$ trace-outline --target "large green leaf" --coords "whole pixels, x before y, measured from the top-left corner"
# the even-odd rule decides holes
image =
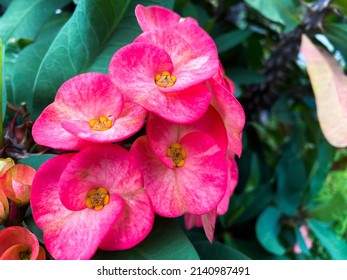
[[[275,22],[283,24],[285,27],[285,32],[288,32],[292,30],[300,24],[297,8],[295,4],[295,1],[291,0],[245,0],[246,3],[255,9],[264,16],[269,19]]]
[[[64,6],[68,4],[72,0],[49,0],[51,1],[43,0],[13,0],[9,6],[5,13],[0,19],[0,36],[3,40],[5,44],[9,38],[17,38],[34,39],[35,36],[40,29],[42,24],[46,21],[48,17],[54,14],[57,9]]]
[[[205,240],[201,240],[201,241],[194,242],[193,244],[199,255],[201,260],[250,260],[250,258],[239,251],[231,247],[221,243],[217,242],[216,241],[211,244],[209,241]]]
[[[4,147],[3,146],[3,124],[4,114],[6,107],[6,95],[4,78],[3,71],[4,53],[3,46],[1,38],[0,39],[0,148]]]
[[[330,255],[332,259],[339,260],[347,260],[347,243],[346,241],[339,238],[333,231],[329,229],[329,224],[328,224],[311,219],[308,220],[308,225],[318,239],[321,243],[323,247],[327,250]]]
[[[197,260],[199,257],[193,246],[187,237],[176,223],[175,220],[156,217],[155,225],[148,237],[138,245],[131,249],[123,251],[98,251],[94,257],[94,259],[124,259],[133,260],[137,259],[148,260]]]
[[[268,251],[276,255],[282,255],[285,253],[285,249],[278,239],[278,235],[280,230],[280,224],[281,212],[277,208],[271,207],[267,207],[262,213],[259,217],[256,223],[256,234],[259,241],[262,246]]]
[[[28,108],[32,108],[33,97],[32,92],[32,86],[45,53],[46,53],[55,37],[65,23],[66,23],[70,16],[69,14],[62,13],[53,16],[44,24],[33,44],[30,45],[20,52],[13,69],[12,84],[13,88],[13,92],[10,99],[12,103],[19,107],[22,102],[27,103]],[[22,66],[26,64],[26,68]]]

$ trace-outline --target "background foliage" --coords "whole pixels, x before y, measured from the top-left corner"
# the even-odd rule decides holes
[[[318,0],[314,1],[294,0],[175,0],[128,0],[124,1],[108,0],[0,0],[0,62],[3,70],[1,82],[4,134],[1,157],[8,156],[37,168],[57,152],[38,146],[33,142],[30,132],[32,124],[43,108],[53,101],[56,91],[63,82],[76,74],[93,71],[107,73],[108,62],[115,51],[133,40],[141,32],[133,13],[136,4],[164,6],[173,9],[184,17],[195,17],[199,23],[215,40],[225,71],[235,84],[237,97],[245,109],[247,120],[243,136],[243,155],[238,159],[239,173],[239,182],[227,213],[218,219],[214,244],[210,245],[200,228],[185,232],[181,218],[174,222],[158,217],[154,230],[145,241],[131,250],[120,252],[97,252],[95,259],[291,259],[347,259],[347,151],[343,148],[335,148],[325,140],[317,118],[316,102],[303,58],[300,54],[301,37],[304,33],[318,46],[324,49],[345,68],[347,59],[347,45],[346,0]],[[309,229],[309,236],[313,241],[313,247],[308,249],[299,228],[305,224]],[[42,235],[28,212],[24,223],[42,240]],[[300,246],[302,253],[296,255],[293,251],[295,243]]]

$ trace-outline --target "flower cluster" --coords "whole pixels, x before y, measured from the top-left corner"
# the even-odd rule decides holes
[[[55,100],[40,114],[33,127],[33,137],[37,143],[51,148],[73,152],[59,155],[49,160],[39,168],[33,182],[31,198],[32,213],[36,223],[43,231],[46,248],[55,259],[90,259],[98,248],[104,250],[121,250],[130,248],[141,242],[151,232],[155,214],[171,218],[184,215],[186,227],[203,226],[208,238],[212,242],[216,217],[226,212],[230,197],[237,183],[238,171],[234,158],[235,154],[240,156],[242,148],[241,137],[245,119],[243,110],[233,94],[233,85],[225,75],[219,60],[216,47],[211,37],[191,18],[182,18],[177,14],[162,7],[138,5],[134,13],[143,32],[130,44],[119,49],[110,60],[108,75],[97,73],[84,73],[69,79],[59,88]],[[145,124],[146,135],[140,135],[133,143],[128,151],[129,137],[140,131]]]

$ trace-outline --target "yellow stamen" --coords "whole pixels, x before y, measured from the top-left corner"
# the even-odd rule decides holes
[[[172,159],[174,168],[175,167],[180,167],[184,166],[185,162],[186,155],[186,151],[182,149],[181,145],[179,143],[175,143],[171,145],[170,146],[165,154]]]
[[[170,72],[166,71],[164,71],[164,72],[156,74],[155,78],[155,82],[158,86],[166,88],[169,87],[173,86],[177,80],[176,76],[170,74]]]
[[[99,118],[90,120],[89,123],[90,127],[92,130],[103,131],[108,129],[112,127],[112,122],[109,118],[104,116],[100,116]],[[110,115],[109,117],[111,117]]]
[[[93,189],[88,192],[86,200],[86,206],[91,209],[93,209],[97,211],[101,210],[106,205],[110,202],[110,197],[109,193],[106,189],[102,187],[98,187],[98,188]]]

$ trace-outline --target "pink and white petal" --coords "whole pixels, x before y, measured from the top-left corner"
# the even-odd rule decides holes
[[[98,211],[88,208],[81,211],[72,211],[69,215],[50,224],[49,228],[44,233],[44,242],[47,249],[55,259],[65,260],[90,259],[95,253],[102,240],[107,234],[121,214],[123,209],[124,203],[123,199],[116,195],[111,195],[110,202],[102,210]]]
[[[211,99],[211,94],[203,84],[199,84],[178,92],[166,93],[158,90],[152,92],[151,95],[146,98],[144,97],[134,101],[140,104],[151,112],[155,113],[165,119],[172,122],[183,124],[190,123],[200,118],[207,110]]]
[[[116,119],[123,109],[123,95],[116,89],[108,76],[103,73],[88,73],[80,74],[66,81],[58,90],[55,100],[56,103],[70,111],[69,115],[73,117],[69,119],[82,120],[89,120],[103,116],[107,116],[111,115]]]
[[[221,116],[223,120],[226,127],[228,138],[230,152],[234,153],[240,157],[242,152],[242,131],[245,124],[245,116],[244,111],[242,107],[235,97],[227,89],[223,87],[213,79],[210,79],[209,81],[212,91],[212,97],[211,104],[214,106]]]
[[[71,154],[63,154],[50,159],[40,166],[33,181],[30,199],[33,217],[37,225],[44,231],[48,229],[52,223],[53,223],[57,220],[63,219],[71,214],[72,212],[64,207],[60,200],[58,190],[58,184],[61,174],[74,154],[70,153]]]
[[[142,175],[133,156],[127,150],[117,145],[109,144],[89,146],[74,155],[60,176],[59,185],[59,196],[64,206],[71,210],[77,211],[86,208],[85,202],[88,191],[97,187],[104,187],[111,194],[117,194],[121,196],[126,193],[132,193],[143,189]]]
[[[181,17],[176,13],[170,10],[163,7],[157,6],[150,6],[146,7],[140,4],[135,7],[135,14],[139,25],[144,32],[153,30],[166,28],[171,25],[178,23]]]
[[[174,143],[178,143],[183,136],[191,132],[202,132],[206,133],[216,140],[222,150],[226,151],[228,143],[227,142],[227,136],[224,124],[217,111],[210,105],[208,109],[203,116],[196,121],[189,124],[179,125],[166,120],[154,114],[150,113],[147,120],[146,130],[149,144],[156,155],[162,162],[170,168],[172,168],[172,160],[166,156],[166,152],[170,145]]]
[[[217,213],[218,215],[222,215],[226,213],[228,209],[229,205],[230,198],[232,195],[237,185],[238,181],[238,167],[236,162],[233,156],[228,156],[227,159],[228,176],[228,180],[226,192],[223,198],[217,207]]]
[[[142,42],[152,44],[162,48],[168,53],[172,60],[174,70],[172,74],[176,76],[177,80],[174,86],[170,88],[164,89],[164,91],[177,91],[185,88],[205,81],[212,77],[217,71],[219,67],[219,62],[217,49],[211,37],[199,26],[192,24],[177,24],[168,32],[163,32],[159,30],[150,32],[143,33],[134,40],[134,42]]]
[[[181,146],[186,152],[187,156],[186,156],[184,166],[176,169],[176,177],[177,183],[180,187],[180,193],[187,212],[193,214],[203,214],[210,211],[218,205],[225,193],[227,185],[227,165],[224,154],[218,146],[215,140],[205,133],[197,132],[193,132],[184,136],[179,142]]]
[[[113,56],[109,65],[109,74],[111,79],[115,86],[119,88],[125,96],[129,99],[139,103],[138,100],[148,98],[153,90],[157,89],[157,85],[155,83],[155,76],[159,73],[166,71],[172,72],[173,68],[170,56],[161,48],[150,44],[142,43],[132,43],[118,50]]]
[[[61,122],[66,119],[72,119],[71,111],[65,107],[60,106],[56,103],[51,103],[53,104],[48,105],[34,123],[32,130],[32,134],[35,141],[38,144],[56,149],[65,150],[77,150],[87,146],[89,142],[78,138],[67,131],[61,126]]]
[[[25,245],[31,252],[33,258],[37,257],[39,253],[39,243],[35,235],[32,233],[26,228],[19,226],[13,226],[1,230],[0,233],[0,259],[7,259],[2,257],[2,255],[10,248],[19,244]]]
[[[206,236],[210,242],[211,243],[213,242],[214,236],[215,227],[217,216],[217,211],[215,207],[214,209],[213,209],[207,213],[202,215],[202,222],[205,234],[206,234]]]
[[[137,161],[142,171],[144,182],[144,187],[152,202],[154,212],[165,217],[177,217],[184,214],[185,210],[179,192],[179,186],[176,186],[175,171],[166,167],[155,155],[151,150],[146,136],[140,136],[133,144],[130,151]]]
[[[179,142],[187,154],[184,166],[180,168],[170,169],[165,166],[155,155],[152,151],[145,137],[141,137],[135,141],[131,149],[132,154],[137,158],[139,165],[143,172],[145,188],[152,201],[154,211],[158,214],[167,217],[177,217],[187,212],[193,214],[200,214],[205,213],[213,209],[218,204],[225,192],[227,176],[226,171],[226,163],[222,152],[214,140],[204,133],[194,132],[183,137]]]
[[[99,246],[100,249],[105,250],[122,250],[132,248],[143,240],[150,232],[153,226],[154,220],[154,213],[151,204],[151,202],[146,192],[143,190],[136,193],[137,194],[123,195],[123,197],[125,204],[121,215],[114,224]]]
[[[82,211],[71,211],[65,208],[59,199],[58,188],[59,177],[71,159],[74,154],[64,154],[51,159],[41,166],[37,172],[33,184],[31,199],[31,204],[33,216],[36,223],[44,232],[44,241],[47,249],[54,258],[59,259],[87,259],[91,258],[97,249],[100,242],[120,215],[124,204],[123,199],[116,195],[111,196],[110,202],[102,210],[98,211],[90,209],[86,209]]]

